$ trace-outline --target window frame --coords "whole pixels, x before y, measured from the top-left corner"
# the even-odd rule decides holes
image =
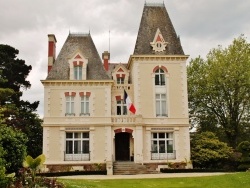
[[[81,100],[80,103],[80,116],[90,116],[90,96],[83,95],[85,96],[81,96],[80,99]]]
[[[81,65],[76,65],[72,68],[74,68],[74,79],[77,80],[82,80],[83,75],[83,71],[81,70],[83,70],[83,66]]]
[[[74,110],[75,106],[75,96],[65,96],[65,102],[66,106],[65,109],[65,113],[66,117],[68,115],[75,115],[75,108]]]
[[[125,78],[123,77],[117,77],[116,79],[116,83],[119,84],[124,84],[125,82]]]
[[[165,86],[166,84],[166,77],[165,73],[166,74],[164,70],[160,68],[159,68],[154,72],[155,76],[155,86]]]
[[[126,103],[122,100],[117,100],[116,103],[116,115],[120,115],[118,116],[123,115],[127,115],[128,113],[127,107]]]
[[[90,160],[90,134],[89,130],[88,132],[84,131],[86,132],[65,132],[65,157],[65,161],[85,161]],[[71,137],[68,137],[69,134],[71,134]],[[80,133],[80,137],[75,136],[78,135],[79,135]],[[87,137],[85,136],[83,135],[87,135]],[[80,151],[79,149],[80,147]]]
[[[151,132],[151,159],[154,160],[172,159],[175,158],[175,154],[174,137],[174,132]]]
[[[167,97],[166,93],[156,93],[155,95],[155,99],[156,117],[168,117],[167,108]],[[160,97],[157,97],[158,96]]]

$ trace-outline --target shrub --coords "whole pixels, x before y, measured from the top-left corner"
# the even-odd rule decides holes
[[[245,171],[249,169],[250,167],[250,142],[246,141],[244,141],[240,143],[237,148],[242,154],[240,161],[240,165],[238,166],[238,170]]]
[[[191,141],[191,159],[193,162],[194,167],[199,168],[221,168],[229,158],[231,156],[232,152],[232,148],[228,146],[227,145],[226,143],[222,142],[216,137],[214,133],[210,132],[205,132],[198,134],[194,135],[193,139]]]

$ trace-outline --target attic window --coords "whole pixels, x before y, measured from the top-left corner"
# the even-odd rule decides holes
[[[117,85],[118,84],[124,84],[125,78],[125,74],[116,74]]]
[[[87,70],[88,59],[84,58],[84,56],[83,56],[78,53],[76,53],[71,60],[70,58],[68,64],[69,62],[70,73],[69,78],[70,76],[70,80],[86,80],[87,74],[86,70]]]
[[[82,78],[82,66],[74,66],[74,79],[77,80],[81,80]]]
[[[150,43],[153,48],[154,51],[157,52],[161,52],[165,50],[166,50],[167,42],[166,43],[161,33],[159,28],[158,28],[155,35],[153,42]]]

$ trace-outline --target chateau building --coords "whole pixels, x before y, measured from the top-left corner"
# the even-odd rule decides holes
[[[48,34],[48,74],[46,79],[41,81],[44,87],[44,100],[43,145],[43,152],[46,157],[46,164],[48,169],[59,168],[70,166],[85,169],[89,166],[97,163],[106,166],[108,174],[113,174],[112,164],[117,161],[132,161],[133,163],[159,165],[168,162],[178,162],[190,160],[190,146],[187,89],[186,62],[188,56],[184,54],[179,38],[176,33],[164,4],[145,4],[144,7],[134,50],[127,63],[109,63],[110,54],[106,50],[102,55],[103,62],[100,57],[90,34],[69,34],[60,52],[56,59],[56,37],[52,34]]]

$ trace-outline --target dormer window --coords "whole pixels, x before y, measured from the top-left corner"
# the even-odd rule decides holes
[[[124,84],[125,80],[125,74],[116,74],[116,80],[117,84]]]
[[[124,82],[125,78],[121,77],[119,78],[117,78],[117,84],[124,84]]]
[[[74,79],[77,80],[82,80],[82,66],[78,65],[80,66],[74,66]]]
[[[121,63],[117,65],[116,65],[112,72],[112,77],[115,82],[114,83],[118,85],[119,84],[128,84],[129,74],[129,70],[127,70],[127,68],[123,65],[125,64],[121,64]]]
[[[88,59],[86,59],[81,55],[78,53],[77,54],[73,56],[73,58],[69,60],[70,74],[70,80],[86,80],[87,74],[87,69]]]

